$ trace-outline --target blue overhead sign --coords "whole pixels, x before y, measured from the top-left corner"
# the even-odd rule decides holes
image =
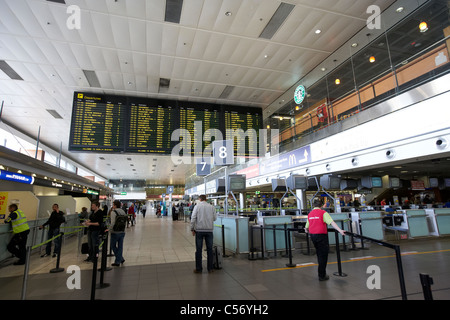
[[[207,159],[201,158],[203,159],[198,159],[196,163],[196,172],[197,176],[205,176],[210,174],[211,172],[211,159]]]
[[[0,180],[4,180],[22,183],[29,184],[33,184],[34,182],[34,177],[26,175],[15,173],[3,170],[0,170]]]
[[[307,164],[311,162],[311,154],[310,145],[303,147],[284,154],[280,154],[270,158],[268,160],[260,162],[260,175],[271,173],[288,169]]]

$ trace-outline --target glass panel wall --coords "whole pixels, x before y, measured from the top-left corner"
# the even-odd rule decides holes
[[[349,58],[345,61],[335,61],[332,70],[321,70],[327,73],[323,78],[306,88],[307,96],[301,105],[295,105],[292,99],[282,110],[290,114],[294,113],[294,120],[290,128],[280,130],[281,145],[291,142],[333,123],[343,120],[376,104],[449,72],[450,66],[449,50],[450,42],[449,11],[447,1],[437,0],[431,0],[418,9],[407,18],[395,26],[376,37],[367,29],[367,42],[354,45],[349,47]],[[421,22],[427,22],[427,29],[419,29]],[[277,118],[283,115],[277,113]]]

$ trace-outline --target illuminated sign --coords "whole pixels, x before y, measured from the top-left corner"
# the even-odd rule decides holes
[[[303,101],[306,95],[306,90],[304,86],[303,85],[299,85],[295,90],[294,95],[294,100],[296,104],[301,104]]]
[[[0,170],[0,180],[4,180],[22,183],[29,184],[33,184],[34,182],[34,177],[20,174],[2,170]]]

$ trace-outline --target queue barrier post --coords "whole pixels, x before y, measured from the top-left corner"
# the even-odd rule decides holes
[[[338,231],[334,229],[328,229],[329,232],[334,232],[335,236],[337,261],[338,268],[338,272],[332,273],[336,276],[346,277],[348,275],[342,272],[341,258],[340,253],[340,249],[339,240]]]
[[[432,292],[431,289],[431,285],[433,285],[433,279],[427,274],[425,274],[421,273],[420,276],[421,283],[423,291],[424,299],[427,300],[433,300]]]
[[[26,253],[26,261],[24,270],[24,274],[22,287],[21,300],[25,300],[26,298],[27,285],[28,281],[29,266],[29,262],[30,260],[32,247],[31,246],[27,246]]]
[[[108,271],[112,269],[112,268],[106,268],[107,252],[108,234],[107,230],[102,236],[103,241],[101,245],[102,253],[101,266],[99,270],[100,272],[100,283],[95,287],[99,289],[109,287],[109,284],[104,282],[104,271]]]
[[[59,236],[61,239],[61,244],[59,248],[59,253],[57,253],[57,258],[56,267],[50,270],[50,273],[56,273],[63,272],[64,270],[64,268],[61,268],[60,265],[60,259],[62,247],[62,238],[64,234],[62,231],[59,235],[54,238],[55,239],[57,239]]]
[[[98,257],[99,245],[97,244],[95,244],[93,262],[93,268],[91,282],[91,295],[90,300],[95,300],[96,283],[97,279],[96,280],[97,274]]]

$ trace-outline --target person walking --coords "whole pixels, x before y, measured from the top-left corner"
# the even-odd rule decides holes
[[[202,266],[202,259],[203,239],[205,241],[207,252],[207,268],[208,272],[213,272],[213,234],[214,222],[217,218],[217,214],[214,206],[211,205],[206,202],[206,195],[200,195],[199,199],[200,203],[196,205],[192,213],[191,222],[191,229],[192,233],[196,238],[196,246],[195,261],[196,261],[194,273],[201,273],[203,269]]]
[[[307,222],[305,226],[305,230],[310,236],[315,248],[318,261],[318,273],[319,281],[324,281],[330,279],[326,272],[327,263],[329,250],[328,231],[327,225],[331,225],[335,229],[342,235],[346,235],[344,231],[338,227],[331,217],[326,211],[321,209],[322,203],[321,199],[315,199],[313,204],[314,206],[313,210],[308,215]]]
[[[121,202],[118,200],[114,200],[110,216],[111,220],[111,226],[110,230],[111,234],[111,240],[110,244],[113,252],[115,256],[115,261],[111,266],[118,266],[126,261],[123,257],[123,245],[125,234],[125,230],[127,223],[127,215],[121,208]]]
[[[4,223],[10,223],[12,228],[13,236],[7,246],[7,250],[12,254],[20,259],[13,264],[16,265],[24,265],[26,261],[26,248],[27,240],[30,229],[25,214],[20,210],[16,204],[11,204],[8,208],[9,212],[10,212],[9,216],[5,219]]]
[[[43,225],[38,228],[41,229],[48,225],[49,226],[48,233],[48,239],[51,239],[56,236],[60,234],[60,225],[65,222],[64,212],[59,210],[59,204],[53,204],[52,209],[53,210],[49,218]],[[54,252],[52,257],[55,257],[60,254],[61,245],[62,241],[62,237],[60,236],[54,240]],[[52,241],[49,241],[46,246],[46,252],[40,257],[50,256],[51,253]]]

